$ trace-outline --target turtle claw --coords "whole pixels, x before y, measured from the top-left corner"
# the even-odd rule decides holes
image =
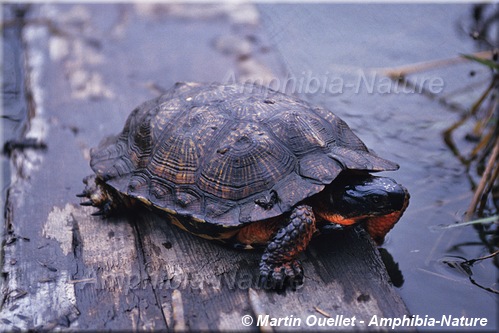
[[[81,198],[86,197],[89,195],[85,192],[80,193],[76,194],[76,197],[80,197]]]
[[[90,214],[93,216],[106,216],[105,210],[103,209],[99,210],[96,212]]]
[[[90,199],[89,201],[85,201],[80,203],[81,206],[94,206],[94,204]]]
[[[112,215],[113,211],[112,205],[110,201],[107,201],[103,203],[103,204],[99,206],[100,208],[99,210],[91,214],[93,216],[101,216],[108,217]]]
[[[295,292],[303,283],[303,276],[304,278],[303,270],[299,261],[295,260],[276,267],[271,267],[262,263],[260,266],[260,270],[259,287],[266,289],[282,290],[289,286]]]

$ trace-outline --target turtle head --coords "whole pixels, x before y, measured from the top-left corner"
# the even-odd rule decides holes
[[[393,212],[402,210],[405,206],[407,191],[404,187],[396,182],[392,178],[369,176],[367,177],[359,177],[352,179],[344,184],[340,183],[338,187],[331,188],[329,192],[329,205],[333,210],[346,217],[365,216],[374,216],[385,215]]]
[[[409,198],[408,191],[401,185],[391,178],[374,176],[367,174],[363,175],[351,174],[342,175],[327,187],[321,194],[321,202],[316,213],[325,221],[342,226],[352,225],[372,218],[396,214],[400,217],[408,204]]]

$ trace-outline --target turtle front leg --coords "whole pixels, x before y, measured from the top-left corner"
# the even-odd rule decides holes
[[[294,208],[289,218],[289,223],[279,229],[267,246],[262,256],[259,268],[260,270],[260,282],[263,287],[269,287],[275,289],[282,289],[286,283],[294,287],[303,282],[303,270],[300,263],[297,258],[307,247],[316,229],[316,220],[312,208],[306,205],[301,205]]]
[[[85,188],[82,193],[76,195],[79,197],[85,197],[89,199],[88,201],[81,202],[80,205],[87,206],[93,206],[99,209],[98,211],[90,214],[96,216],[111,216],[121,207],[126,207],[132,204],[116,193],[111,191],[101,180],[94,175],[91,175],[84,178],[83,181],[85,185]]]

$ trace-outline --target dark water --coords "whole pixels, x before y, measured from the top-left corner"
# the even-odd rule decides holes
[[[481,50],[468,33],[472,24],[473,5],[430,5],[287,5],[259,4],[260,15],[270,39],[281,55],[285,68],[292,76],[303,79],[305,85],[293,92],[331,109],[344,119],[369,147],[379,154],[400,164],[400,171],[387,174],[406,186],[411,194],[411,203],[403,218],[390,234],[384,246],[398,264],[403,276],[399,290],[411,313],[436,318],[446,315],[487,318],[489,330],[497,326],[497,295],[473,285],[465,272],[449,265],[458,256],[469,260],[490,254],[473,226],[448,229],[434,228],[462,220],[473,194],[469,178],[478,180],[473,168],[470,173],[443,142],[442,132],[460,118],[460,110],[467,110],[484,88],[489,72],[481,66],[468,63],[445,67],[441,66],[430,71],[416,73],[410,77],[415,82],[435,82],[435,95],[458,106],[450,108],[418,91],[397,89],[393,82],[374,72],[375,68],[397,67],[432,60],[453,58],[463,53],[471,53]],[[27,110],[23,98],[23,81],[19,69],[22,64],[22,54],[17,29],[8,29],[3,45],[3,112],[2,116],[3,142],[17,138],[22,131]],[[498,289],[497,268],[490,259],[476,263],[472,268],[474,280],[482,286]],[[465,140],[465,135],[471,130],[473,123],[467,123],[454,135],[458,146],[464,153],[472,148],[473,144]],[[8,160],[2,156],[4,187],[9,182]],[[324,92],[314,86],[316,82],[332,84],[333,90]]]
[[[322,5],[261,5],[262,16],[270,35],[282,56],[290,73],[311,83],[307,92],[305,88],[297,92],[306,98],[327,106],[344,118],[365,143],[379,154],[400,164],[400,171],[387,174],[408,187],[412,197],[410,205],[403,218],[390,234],[384,247],[394,258],[402,272],[404,281],[399,291],[412,314],[437,318],[447,315],[488,318],[487,330],[497,328],[497,295],[473,285],[464,271],[450,265],[446,262],[459,261],[456,257],[471,259],[490,254],[473,226],[449,229],[439,229],[434,227],[462,221],[472,197],[470,178],[477,180],[475,168],[469,172],[444,143],[441,133],[459,119],[459,114],[470,107],[484,89],[491,76],[487,68],[469,63],[438,67],[430,71],[417,72],[409,78],[415,83],[433,89],[434,96],[456,106],[452,109],[416,90],[398,89],[381,75],[373,74],[375,68],[388,68],[441,59],[448,59],[482,50],[469,34],[472,29],[475,10],[472,5],[337,5],[326,4]],[[473,277],[479,285],[498,290],[497,269],[491,258],[475,264],[472,269]],[[473,144],[465,140],[465,136],[471,129],[473,122],[468,122],[455,133],[454,138],[461,152],[469,152]],[[314,78],[321,82],[339,82],[332,94],[313,88]],[[497,39],[498,27],[497,23],[488,33]],[[491,12],[498,8],[485,8]]]

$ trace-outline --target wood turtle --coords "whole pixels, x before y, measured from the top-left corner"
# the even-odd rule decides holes
[[[89,198],[81,204],[100,208],[94,215],[109,215],[140,202],[151,208],[173,224],[189,232],[208,239],[218,240],[236,247],[245,249],[264,248],[259,268],[261,282],[273,288],[280,288],[290,283],[299,284],[303,278],[303,271],[297,258],[307,247],[314,234],[324,233],[362,223],[375,242],[382,243],[386,234],[400,218],[409,202],[409,192],[391,178],[371,176],[371,172],[397,170],[398,165],[373,154],[344,122],[330,111],[285,94],[253,84],[223,84],[177,83],[173,88],[158,98],[143,103],[130,114],[120,135],[104,139],[96,149],[92,149],[90,165],[95,174],[85,178],[86,188],[79,196]]]

